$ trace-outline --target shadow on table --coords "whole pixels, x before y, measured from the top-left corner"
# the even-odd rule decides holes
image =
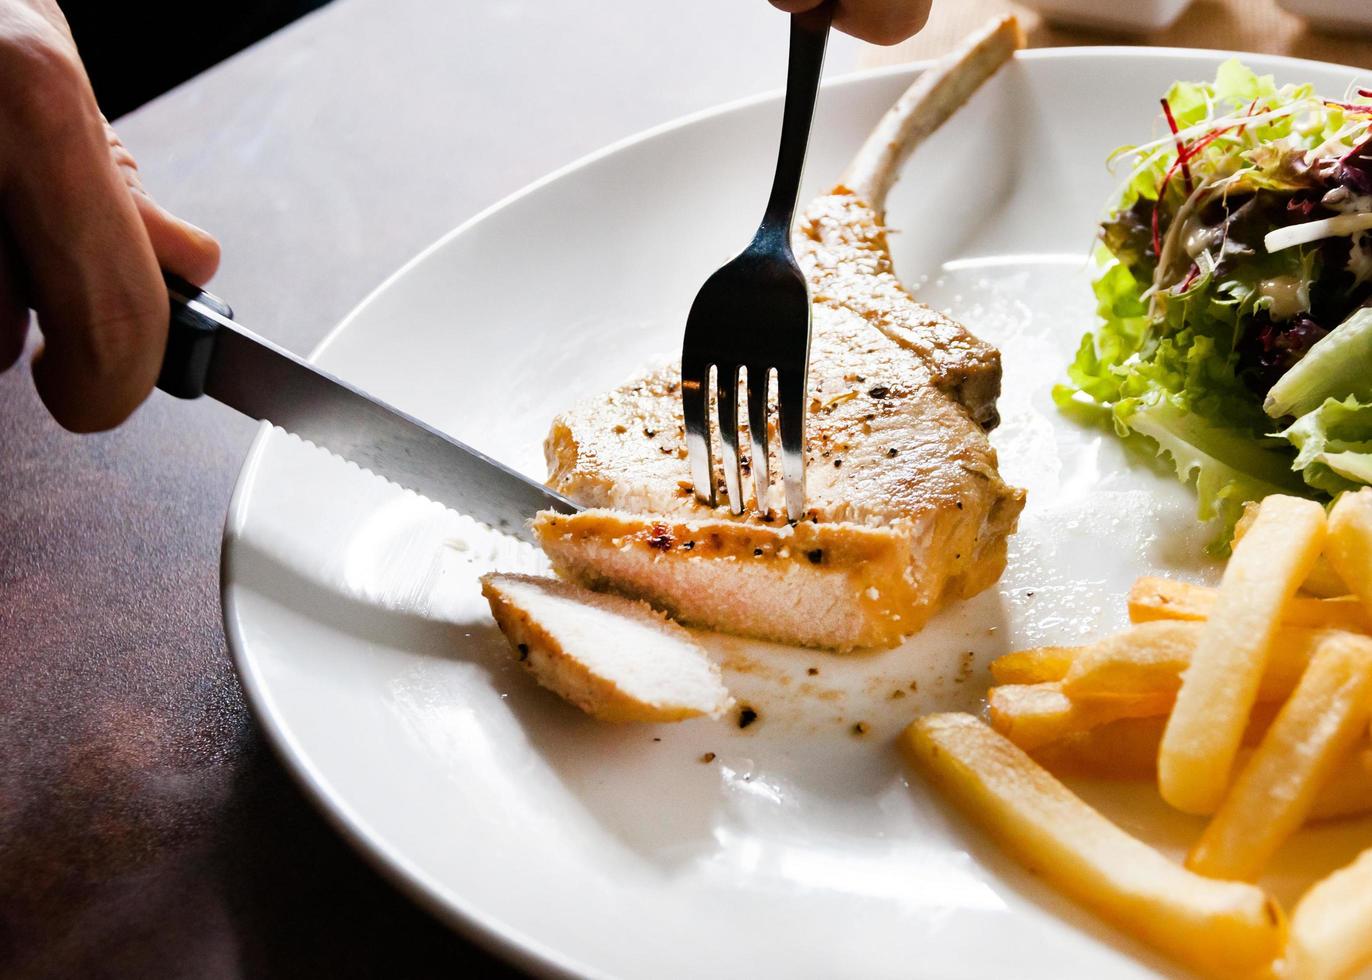
[[[234,781],[223,835],[207,859],[227,886],[224,912],[237,937],[232,975],[242,977],[460,977],[521,978],[524,974],[485,952],[415,905],[359,858],[302,793],[257,734],[255,750]],[[208,976],[187,962],[186,976]]]

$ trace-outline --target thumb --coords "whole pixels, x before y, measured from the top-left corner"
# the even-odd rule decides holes
[[[220,245],[210,234],[196,226],[177,217],[156,203],[143,187],[135,160],[119,138],[106,122],[106,130],[112,159],[121,172],[147,233],[155,255],[161,267],[197,285],[204,285],[216,272],[220,259]]]

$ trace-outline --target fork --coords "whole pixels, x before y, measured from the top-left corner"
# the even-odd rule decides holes
[[[761,226],[745,250],[709,277],[696,296],[687,319],[682,356],[682,398],[686,439],[695,496],[702,503],[715,507],[717,499],[710,421],[710,381],[713,368],[724,479],[731,511],[740,515],[744,510],[739,444],[738,401],[741,374],[746,395],[755,506],[758,514],[769,516],[770,464],[768,422],[769,389],[773,370],[776,376],[778,424],[787,516],[793,522],[802,519],[805,509],[804,432],[811,317],[809,288],[791,247],[791,230],[834,2],[829,0],[812,10],[791,16],[788,74],[779,153],[771,192]]]

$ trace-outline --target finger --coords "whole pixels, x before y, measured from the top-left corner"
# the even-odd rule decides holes
[[[41,51],[21,66],[4,65],[24,76],[22,82],[0,76],[4,130],[23,134],[24,152],[9,162],[3,214],[20,254],[28,298],[38,317],[46,345],[34,362],[34,376],[40,396],[59,423],[77,432],[109,428],[126,418],[151,390],[160,366],[167,327],[168,301],[152,245],[118,167],[112,165],[103,124],[88,83],[73,50],[41,35],[30,47]]]
[[[833,22],[834,27],[861,40],[882,45],[896,44],[912,36],[924,27],[930,11],[931,0],[840,0],[836,7]],[[825,0],[769,0],[774,7],[791,14],[802,13],[818,6]]]
[[[12,367],[22,355],[27,337],[30,316],[28,306],[20,286],[20,280],[13,267],[7,245],[0,235],[0,373]]]
[[[220,260],[220,246],[214,238],[202,229],[169,213],[144,192],[134,190],[133,199],[159,264],[163,268],[196,285],[204,286],[216,273]]]
[[[131,194],[160,266],[197,285],[205,285],[217,271],[220,258],[220,246],[214,238],[202,229],[173,215],[156,203],[144,189],[135,160],[114,131],[106,123],[106,133],[112,160],[118,168]]]
[[[894,45],[911,37],[924,27],[930,12],[931,0],[847,0],[838,6],[833,23],[836,28],[861,40],[880,45]]]

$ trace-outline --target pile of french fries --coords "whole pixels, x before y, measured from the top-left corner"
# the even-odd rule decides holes
[[[1343,495],[1329,512],[1310,500],[1274,495],[1250,510],[1217,590],[1159,578],[1140,578],[1129,594],[1130,629],[1082,648],[1045,647],[1008,654],[993,662],[988,724],[969,714],[937,714],[918,719],[905,732],[902,744],[912,764],[1016,857],[1064,892],[1123,929],[1210,976],[1345,977],[1372,961],[1372,848],[1307,891],[1289,917],[1255,882],[1286,839],[1306,822],[1372,813],[1372,487]],[[1165,802],[1209,820],[1181,867],[1121,829],[1065,788],[1058,776],[1155,780]]]

